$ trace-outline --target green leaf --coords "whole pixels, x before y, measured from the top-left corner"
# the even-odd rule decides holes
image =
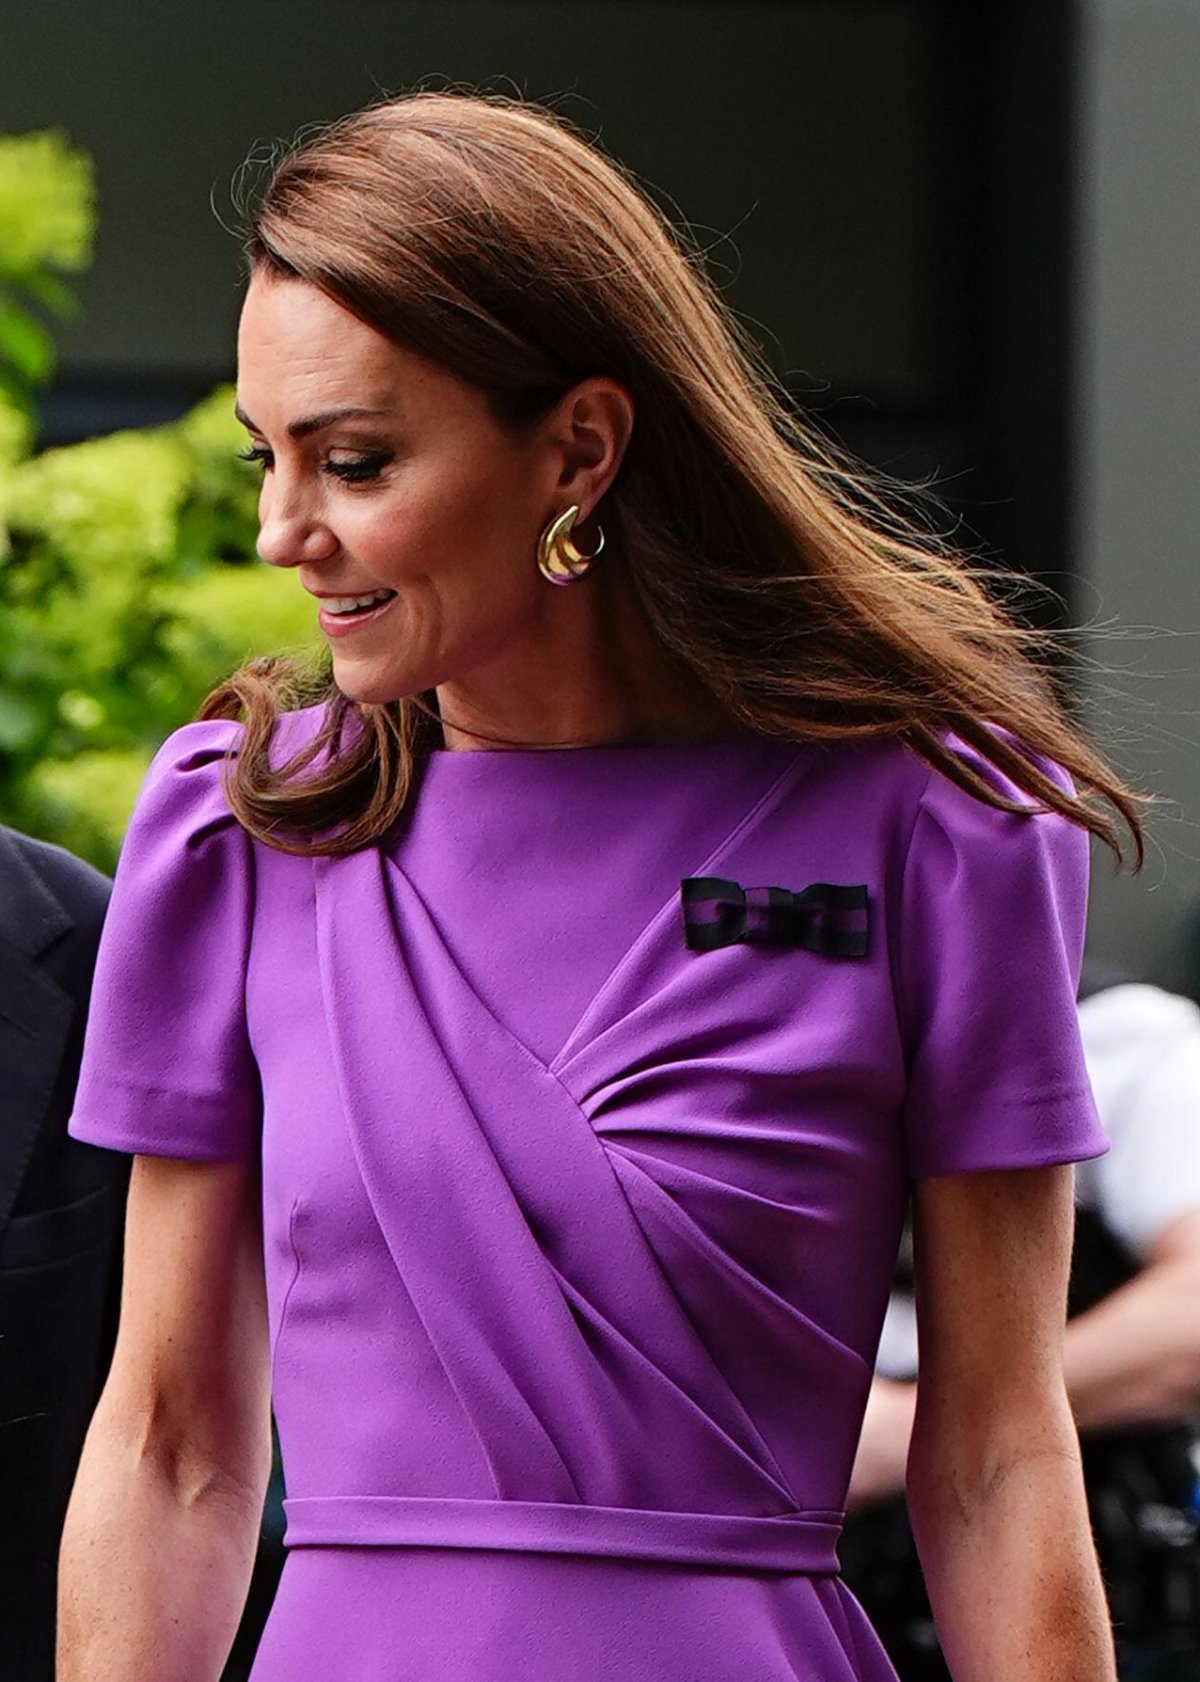
[[[10,300],[0,300],[0,354],[28,386],[38,386],[47,382],[54,368],[55,354],[53,342],[44,327],[30,315]]]
[[[34,301],[62,320],[74,322],[78,319],[82,308],[80,301],[73,291],[60,276],[47,270],[35,270],[21,277],[20,283],[22,290],[28,293]]]
[[[0,401],[12,407],[31,421],[36,420],[36,413],[29,389],[12,370],[6,367],[0,361]]]
[[[89,265],[95,226],[95,170],[90,156],[72,146],[67,135],[59,129],[14,136],[0,136],[0,273],[12,279],[24,279],[31,270],[51,267],[76,273]]]
[[[43,760],[32,772],[26,798],[39,817],[39,834],[52,834],[64,844],[106,870],[111,869],[152,752],[133,744],[129,748],[76,752],[68,760]]]
[[[28,408],[12,404],[0,393],[0,516],[6,507],[5,488],[5,471],[27,456],[32,440],[34,430],[32,417]]]
[[[11,693],[0,691],[0,748],[11,752],[20,750],[30,744],[38,733],[41,721],[37,710],[22,698]]]

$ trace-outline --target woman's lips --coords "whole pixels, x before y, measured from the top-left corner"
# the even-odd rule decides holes
[[[397,598],[394,594],[386,600],[369,608],[357,610],[351,613],[336,614],[321,608],[318,617],[320,628],[328,636],[334,638],[344,637],[378,619],[387,612]]]

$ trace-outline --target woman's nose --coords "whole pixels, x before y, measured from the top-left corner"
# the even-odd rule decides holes
[[[256,546],[259,557],[272,566],[292,567],[329,558],[337,549],[337,538],[330,528],[298,504],[286,506],[277,501],[260,512],[260,528]]]

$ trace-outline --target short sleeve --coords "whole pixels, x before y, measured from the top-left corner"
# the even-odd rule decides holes
[[[261,1096],[257,1067],[248,1041],[244,1005],[245,977],[253,910],[252,842],[230,811],[223,790],[223,764],[241,735],[240,724],[215,719],[187,725],[168,738],[147,771],[120,854],[111,899],[100,942],[75,1103],[67,1131],[77,1139],[120,1151],[206,1160],[246,1160],[260,1148]]]
[[[899,916],[897,978],[908,1075],[903,1117],[910,1175],[915,1179],[971,1170],[1044,1165],[1097,1157],[1109,1148],[1093,1099],[1081,1038],[1076,1000],[1085,931],[1089,861],[1089,832],[1054,811],[1005,812],[985,804],[934,768],[920,798],[907,855]],[[971,748],[951,737],[949,744],[1002,794],[1030,805],[1028,796]],[[1042,759],[1042,767],[1068,791],[1073,785],[1061,767]]]

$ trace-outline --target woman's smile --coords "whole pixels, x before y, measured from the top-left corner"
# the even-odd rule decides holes
[[[389,587],[384,586],[374,590],[342,595],[327,595],[317,598],[328,604],[321,607],[318,614],[318,624],[325,635],[332,637],[343,637],[367,623],[382,618],[398,593]]]

